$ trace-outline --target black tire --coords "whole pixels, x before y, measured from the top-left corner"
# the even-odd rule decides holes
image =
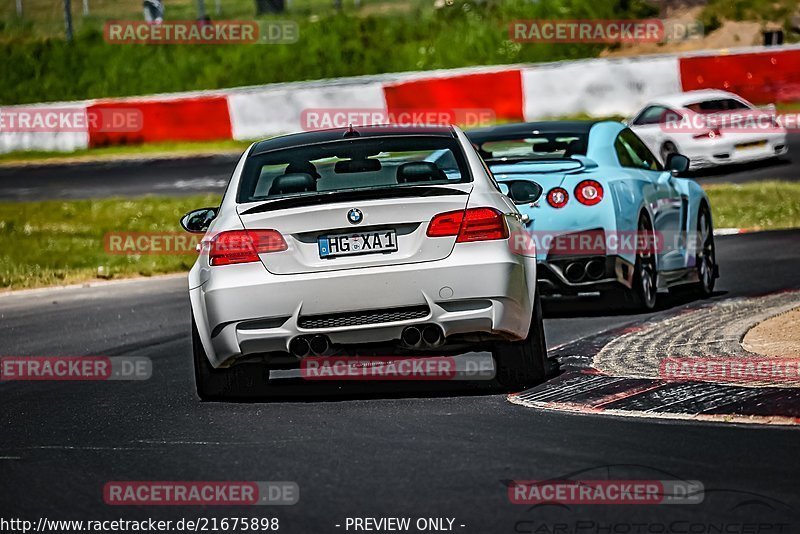
[[[637,310],[650,311],[655,308],[657,299],[657,274],[655,258],[652,250],[642,249],[640,245],[642,240],[637,240],[637,250],[632,285],[629,295],[632,306]],[[641,214],[637,227],[638,235],[645,234],[652,235],[653,229],[652,224],[646,215]],[[653,240],[648,239],[646,247],[652,246]]]
[[[696,266],[698,278],[698,282],[695,287],[698,294],[705,298],[710,297],[713,293],[718,272],[716,261],[713,227],[710,211],[707,205],[702,203],[698,212],[697,229],[698,240],[700,243],[700,247],[696,255]]]
[[[557,365],[548,360],[542,314],[542,309],[538,290],[535,295],[533,315],[528,335],[525,339],[517,342],[497,343],[493,349],[496,365],[496,381],[502,386],[509,389],[518,390],[534,385],[557,373]]]
[[[210,363],[201,342],[194,318],[192,318],[192,343],[196,389],[198,397],[204,401],[253,398],[265,396],[268,392],[267,384],[268,372],[266,365],[255,363],[247,363],[224,369],[215,369]]]
[[[661,159],[663,164],[666,165],[666,161],[667,157],[671,154],[679,153],[677,146],[673,142],[667,141],[660,147],[660,153]]]

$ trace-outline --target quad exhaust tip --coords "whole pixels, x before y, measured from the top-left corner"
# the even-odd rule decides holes
[[[424,343],[429,346],[436,346],[440,345],[443,341],[443,334],[440,327],[433,325],[427,325],[422,331],[422,338]]]
[[[309,342],[303,337],[299,336],[294,338],[290,341],[289,348],[289,352],[296,357],[301,358],[308,356],[310,352],[311,348]]]
[[[310,339],[309,345],[311,352],[317,355],[321,355],[325,353],[329,349],[330,345],[329,341],[327,337],[323,335],[316,335]]]
[[[605,266],[603,262],[599,260],[590,260],[586,265],[585,272],[587,277],[592,280],[597,280],[603,277],[605,273]]]
[[[442,330],[438,325],[426,325],[421,327],[413,326],[406,327],[401,334],[401,340],[405,346],[410,348],[435,347],[442,345],[445,340]]]
[[[584,262],[580,261],[571,262],[564,268],[564,275],[567,280],[572,283],[577,283],[587,279],[592,280],[600,280],[605,274],[605,265],[602,260],[595,259]]]
[[[572,262],[567,265],[564,271],[564,274],[568,281],[575,283],[581,281],[584,277],[585,273],[585,269],[581,263],[577,262]]]
[[[289,348],[289,352],[294,356],[298,358],[303,358],[311,354],[319,356],[325,354],[330,349],[330,342],[326,335],[317,334],[311,337],[301,336],[297,336],[290,341]]]
[[[401,339],[404,344],[409,347],[415,348],[420,346],[422,341],[422,332],[415,326],[409,326],[402,331],[401,335]]]

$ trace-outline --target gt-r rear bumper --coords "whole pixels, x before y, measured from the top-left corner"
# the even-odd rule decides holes
[[[631,288],[634,270],[632,263],[617,255],[601,255],[599,256],[587,256],[579,258],[564,258],[552,259],[538,263],[538,285],[542,295],[549,296],[561,295],[572,296],[584,293],[591,293],[620,287]]]
[[[437,261],[304,274],[274,275],[257,263],[214,267],[208,282],[189,291],[192,307],[202,342],[210,361],[215,367],[228,366],[241,357],[272,352],[288,352],[290,342],[294,337],[323,334],[335,345],[400,340],[402,330],[410,325],[434,324],[440,327],[445,335],[482,333],[499,335],[511,339],[521,339],[527,335],[532,315],[536,275],[535,257],[516,254],[510,249],[507,239],[489,242],[459,243],[447,259]]]

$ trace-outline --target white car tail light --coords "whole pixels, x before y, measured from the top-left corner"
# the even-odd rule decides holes
[[[283,237],[278,231],[269,229],[267,230],[241,230],[225,231],[216,235],[210,240],[209,253],[209,265],[216,266],[246,263],[259,261],[259,254],[284,251],[289,247]]]
[[[464,211],[458,211],[448,212],[436,215],[430,222],[427,231],[428,237],[458,236],[456,242],[468,242],[506,239],[510,235],[503,213],[493,208],[481,207],[479,208],[470,208]]]

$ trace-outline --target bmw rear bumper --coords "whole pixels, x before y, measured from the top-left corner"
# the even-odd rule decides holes
[[[291,339],[301,335],[325,334],[333,345],[399,341],[402,330],[409,325],[436,324],[445,335],[482,333],[498,335],[511,339],[522,339],[528,334],[533,308],[536,274],[536,258],[512,253],[506,240],[494,242],[460,243],[448,258],[439,261],[326,272],[285,275],[272,275],[259,263],[215,267],[207,283],[190,290],[192,308],[205,351],[214,367],[228,366],[240,357],[273,352],[288,352]]]

